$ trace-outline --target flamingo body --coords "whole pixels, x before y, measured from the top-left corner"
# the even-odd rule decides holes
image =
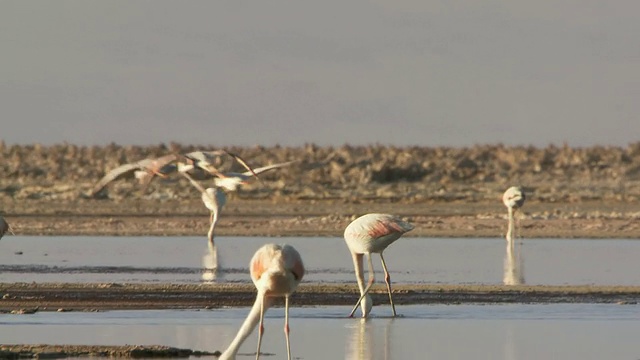
[[[252,332],[256,325],[260,324],[256,359],[259,359],[261,342],[264,330],[263,321],[265,311],[272,305],[274,297],[285,297],[285,324],[284,328],[287,346],[288,359],[291,359],[289,336],[288,313],[290,294],[295,291],[304,274],[305,270],[300,254],[291,245],[266,244],[259,249],[252,258],[249,265],[251,278],[258,292],[255,302],[249,314],[234,339],[229,346],[219,358],[219,360],[226,360],[235,359],[237,352],[242,344]]]
[[[372,213],[364,215],[350,223],[345,230],[344,236],[348,246],[351,251],[357,253],[379,253],[385,250],[391,244],[398,239],[405,233],[413,229],[413,225],[410,224],[393,215]]]
[[[371,299],[368,293],[375,280],[374,276],[373,265],[371,259],[371,253],[379,253],[385,275],[385,280],[393,313],[396,317],[395,307],[393,303],[391,290],[390,277],[383,255],[383,251],[390,245],[405,233],[412,230],[414,226],[395,215],[385,214],[373,213],[364,215],[356,219],[347,226],[344,233],[344,237],[353,259],[357,282],[360,290],[361,296],[350,314],[351,317],[362,302],[362,317],[367,317],[372,307]],[[367,256],[369,271],[369,276],[368,285],[364,287],[363,260],[363,255]]]

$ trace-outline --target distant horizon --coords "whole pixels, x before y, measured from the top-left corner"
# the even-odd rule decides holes
[[[347,143],[335,145],[331,144],[320,144],[312,142],[291,145],[273,144],[268,145],[262,144],[244,144],[240,145],[236,144],[218,144],[214,143],[206,144],[187,143],[175,141],[152,143],[127,143],[109,142],[93,144],[85,144],[67,141],[52,143],[33,142],[31,143],[10,143],[0,138],[0,142],[3,142],[5,146],[30,146],[39,145],[47,147],[51,147],[65,145],[73,145],[83,147],[105,147],[113,145],[121,147],[134,146],[144,147],[163,146],[170,146],[175,143],[180,146],[203,147],[233,147],[250,148],[259,147],[272,148],[276,147],[289,148],[298,148],[308,146],[315,146],[325,148],[329,147],[338,148],[346,146],[357,147],[372,147],[377,146],[403,148],[417,147],[428,148],[465,148],[493,146],[546,148],[551,147],[589,148],[602,147],[613,147],[624,148],[636,144],[640,144],[640,139],[623,145],[605,144],[579,145],[573,145],[566,142],[562,143],[550,143],[546,145],[522,144],[486,143],[480,143],[469,145],[461,145],[457,146],[449,145],[434,145],[426,144],[422,145],[412,144],[399,145],[395,144],[374,143],[358,144]]]

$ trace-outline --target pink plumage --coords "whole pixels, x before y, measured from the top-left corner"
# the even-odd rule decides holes
[[[373,267],[371,260],[371,253],[379,253],[385,275],[385,280],[394,317],[396,315],[395,306],[394,306],[391,293],[390,276],[387,269],[383,255],[383,251],[391,244],[398,239],[405,233],[412,230],[414,226],[395,215],[385,214],[374,213],[361,216],[349,224],[345,230],[344,237],[348,247],[352,255],[356,277],[361,294],[360,298],[351,312],[351,317],[362,302],[362,316],[367,317],[371,307],[371,303],[368,293],[370,288],[375,281]],[[363,266],[363,255],[367,255],[369,270],[369,279],[368,284],[365,289],[364,283]]]

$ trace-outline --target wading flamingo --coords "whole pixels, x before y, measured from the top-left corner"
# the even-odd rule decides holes
[[[201,194],[201,198],[204,204],[210,212],[210,227],[208,233],[208,241],[212,246],[214,243],[214,229],[218,222],[220,213],[221,213],[222,209],[226,203],[226,194],[220,189],[215,187],[205,188],[199,183],[186,173],[182,173]]]
[[[346,228],[343,236],[352,255],[356,277],[361,296],[351,312],[349,316],[352,317],[361,302],[362,304],[362,317],[367,317],[372,307],[372,302],[368,293],[375,280],[373,266],[371,258],[371,253],[378,253],[381,259],[382,265],[385,275],[385,280],[394,317],[396,316],[396,311],[393,303],[391,290],[390,277],[383,255],[383,251],[391,244],[398,239],[405,233],[413,229],[413,225],[405,221],[394,215],[373,213],[364,215],[351,222]],[[368,286],[364,287],[363,262],[363,255],[367,256],[369,271]]]
[[[8,232],[12,234],[13,236],[13,231],[11,227],[8,223],[4,218],[3,216],[0,216],[0,239]]]
[[[201,194],[201,198],[204,204],[210,210],[210,227],[207,235],[208,241],[209,254],[204,259],[204,264],[207,269],[213,272],[205,274],[206,280],[212,280],[215,276],[218,265],[217,248],[214,241],[214,231],[219,219],[219,216],[226,202],[226,196],[223,190],[213,187],[205,189],[200,183],[195,180],[186,172],[180,173],[187,178],[191,183]]]
[[[514,220],[514,216],[517,210],[523,206],[525,201],[525,194],[521,187],[513,186],[506,190],[504,194],[502,199],[504,204],[508,210],[508,227],[506,236],[506,240],[511,244],[513,240],[513,235],[515,228]]]
[[[287,355],[289,360],[291,356],[289,336],[289,297],[295,290],[304,275],[304,267],[299,253],[290,245],[267,244],[258,249],[249,263],[251,278],[258,291],[256,299],[246,319],[228,348],[220,355],[219,360],[226,360],[235,359],[237,352],[242,344],[251,333],[259,322],[259,327],[256,359],[259,359],[261,343],[264,330],[263,320],[265,312],[273,303],[275,297],[285,297],[285,321],[284,330],[286,339]]]

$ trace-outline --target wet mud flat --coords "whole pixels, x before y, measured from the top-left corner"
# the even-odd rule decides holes
[[[188,309],[204,311],[232,306],[250,306],[255,299],[255,290],[251,284],[203,284],[199,285],[98,283],[92,284],[62,283],[1,283],[0,316],[28,316],[39,311],[98,311],[121,310]],[[394,299],[397,305],[420,304],[445,304],[454,306],[459,304],[558,303],[602,303],[634,306],[640,299],[640,286],[551,286],[455,285],[399,285],[394,286]],[[84,357],[157,358],[218,358],[220,351],[210,352],[159,345],[125,345],[119,346],[103,345],[25,344],[0,344],[0,359],[47,358],[51,359]],[[301,284],[298,290],[291,297],[292,306],[352,305],[357,299],[359,293],[354,285]],[[375,305],[388,306],[388,299],[383,285],[375,284],[372,296]]]
[[[46,284],[5,283],[0,285],[0,313],[28,314],[40,311],[82,311],[180,309],[212,309],[230,306],[251,306],[255,300],[255,288],[249,284],[204,284],[200,285],[150,284],[94,284],[54,283]],[[570,286],[522,285],[516,286],[494,285],[403,285],[394,285],[394,302],[400,305],[405,304],[534,303],[602,303],[637,304],[640,300],[640,286]],[[352,305],[359,296],[357,288],[351,285],[317,284],[302,284],[290,299],[295,306]],[[372,296],[374,304],[386,304],[388,299],[384,285],[375,284]]]
[[[278,201],[235,198],[229,201],[224,209],[216,229],[217,236],[263,236],[268,237],[291,236],[341,236],[346,226],[359,215],[372,212],[392,213],[403,216],[417,227],[405,236],[430,237],[503,237],[506,230],[506,209],[499,199],[469,203],[465,201],[439,202],[417,202],[377,200],[352,202],[339,200]],[[28,201],[4,204],[4,216],[10,223],[16,235],[57,236],[90,235],[117,236],[205,236],[209,227],[209,214],[198,198],[181,200],[168,200],[130,199],[122,201],[100,201],[82,200],[70,202],[52,202]],[[572,203],[546,203],[531,199],[517,215],[522,238],[640,238],[640,206],[636,203],[613,201],[584,201]]]

